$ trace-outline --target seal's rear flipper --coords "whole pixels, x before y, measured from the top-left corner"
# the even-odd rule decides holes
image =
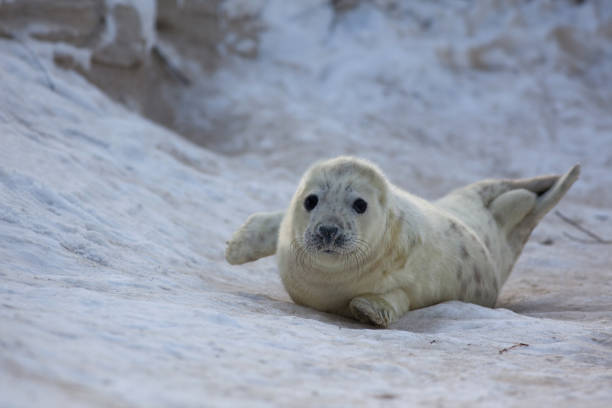
[[[549,189],[541,194],[536,201],[536,205],[533,214],[531,215],[535,220],[536,223],[557,204],[577,179],[580,173],[580,165],[576,164]]]
[[[509,232],[532,211],[536,203],[537,197],[536,193],[521,188],[512,190],[502,194],[493,200],[490,206],[490,211],[503,232]]]
[[[510,189],[492,200],[489,207],[493,216],[502,230],[509,234],[520,223],[522,228],[529,225],[535,226],[544,215],[556,205],[577,178],[580,170],[579,165],[575,165],[569,172],[562,176],[541,176],[528,179],[519,179],[510,181],[505,187]]]
[[[225,253],[226,260],[231,264],[235,265],[253,261],[271,255],[275,254],[278,238],[278,232],[285,211],[278,211],[269,213],[258,213],[251,215],[239,230],[235,232],[228,244]]]
[[[553,185],[549,188],[545,190],[536,192],[537,196],[532,210],[521,220],[517,224],[513,230],[506,230],[510,233],[508,234],[509,242],[515,251],[520,251],[529,237],[532,231],[540,220],[555,206],[566,193],[579,176],[580,170],[580,165],[575,165],[564,175],[557,178]]]

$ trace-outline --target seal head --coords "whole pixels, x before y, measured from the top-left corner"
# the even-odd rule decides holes
[[[381,172],[369,163],[351,158],[340,157],[336,159],[316,164],[305,175],[292,203],[292,246],[302,260],[328,269],[340,265],[344,267],[364,260],[372,248],[372,244],[380,241],[384,232],[380,225],[385,225],[386,219],[385,207],[388,197],[388,189],[387,182]]]

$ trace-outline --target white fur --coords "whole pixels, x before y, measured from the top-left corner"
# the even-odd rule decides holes
[[[456,299],[493,307],[499,292],[533,227],[544,214],[536,210],[544,207],[546,212],[562,197],[578,175],[577,166],[560,181],[558,176],[519,180],[487,180],[456,190],[433,204],[391,185],[377,167],[366,161],[349,157],[341,157],[328,161],[317,163],[306,172],[280,224],[276,249],[279,271],[284,285],[294,302],[324,311],[353,317],[385,328],[409,310],[448,300]],[[328,254],[304,246],[305,232],[322,222],[333,218],[347,228],[347,233],[365,243],[358,250],[344,254]],[[229,261],[255,259],[270,252],[270,240],[252,240],[244,231],[260,231],[257,226],[266,226],[265,231],[274,231],[274,223],[279,221],[282,213],[261,214],[262,222],[250,218],[246,225],[233,237],[230,247],[246,249]],[[350,209],[356,197],[367,200],[368,206],[365,214],[358,214]],[[310,212],[302,204],[309,193],[319,196],[319,204]]]

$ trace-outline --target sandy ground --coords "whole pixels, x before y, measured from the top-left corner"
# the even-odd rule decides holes
[[[315,159],[350,153],[377,161],[393,182],[429,199],[479,178],[561,173],[579,161],[584,173],[557,210],[605,239],[612,239],[612,132],[611,41],[605,30],[612,13],[603,1],[576,7],[541,1],[499,10],[486,1],[482,7],[453,9],[436,4],[388,14],[383,6],[364,6],[337,17],[316,2],[271,2],[257,5],[267,26],[258,60],[234,62],[184,95],[186,116],[210,118],[232,125],[205,150],[119,106],[76,74],[54,67],[46,45],[0,40],[0,384],[0,407],[95,406],[105,407],[300,406],[611,406],[612,396],[612,251],[551,213],[534,232],[494,310],[454,301],[410,312],[389,330],[378,330],[292,304],[279,281],[273,257],[235,268],[223,260],[224,243],[251,212],[284,208],[302,172]],[[199,91],[213,96],[197,99]]]

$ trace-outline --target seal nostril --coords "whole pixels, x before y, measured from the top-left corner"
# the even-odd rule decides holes
[[[338,227],[337,227],[333,225],[322,225],[318,227],[318,233],[328,242],[334,239],[338,232]]]

